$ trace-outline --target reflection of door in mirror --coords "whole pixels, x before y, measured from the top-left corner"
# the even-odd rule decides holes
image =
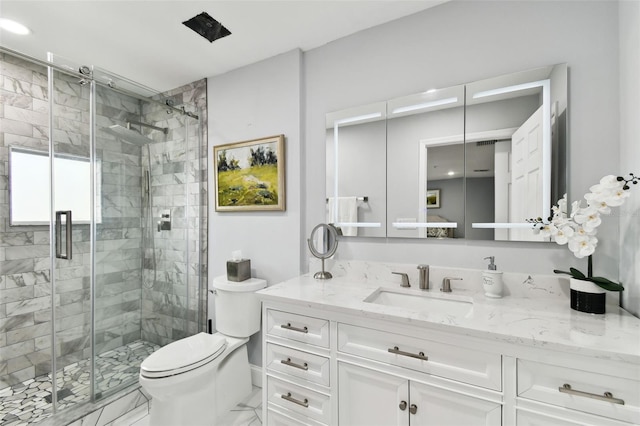
[[[463,86],[457,86],[390,100],[387,107],[387,184],[388,188],[387,223],[388,236],[412,238],[464,238],[464,165],[463,128],[464,123]],[[429,195],[437,195],[433,203],[429,203]]]
[[[466,238],[523,241],[544,241],[539,236],[534,234],[526,220],[530,218],[547,217],[553,200],[566,191],[565,164],[566,137],[556,128],[564,123],[566,107],[566,65],[562,64],[503,76],[468,84],[466,98],[466,129],[467,221]],[[477,159],[480,148],[492,154],[493,167],[481,164]],[[490,179],[490,185],[479,185],[482,178]],[[493,205],[481,202],[492,199]]]
[[[326,222],[335,225],[343,236],[386,237],[385,225],[386,195],[385,165],[386,139],[385,104],[379,103],[327,114],[326,147],[327,174],[326,179]]]

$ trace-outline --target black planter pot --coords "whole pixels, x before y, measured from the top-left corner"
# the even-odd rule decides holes
[[[571,279],[570,288],[571,309],[582,312],[597,314],[604,314],[606,310],[606,292],[598,286],[590,282],[581,280]]]

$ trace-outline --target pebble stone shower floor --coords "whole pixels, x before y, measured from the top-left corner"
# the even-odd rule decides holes
[[[16,385],[0,390],[0,425],[5,426],[16,426],[29,425],[44,420],[52,415],[51,393],[52,377],[49,373]],[[96,359],[96,380],[99,391],[104,392],[117,387],[124,383],[133,381],[138,375],[140,363],[160,346],[147,342],[139,340],[101,354]],[[88,402],[90,386],[89,374],[90,360],[86,359],[64,367],[62,371],[62,377],[58,376],[58,409],[64,409],[80,402]]]

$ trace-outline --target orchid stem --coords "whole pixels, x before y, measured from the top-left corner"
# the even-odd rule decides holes
[[[593,268],[592,255],[589,255],[588,258],[588,273],[587,275],[590,279],[593,275]]]

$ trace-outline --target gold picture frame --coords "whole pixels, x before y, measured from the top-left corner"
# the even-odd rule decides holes
[[[285,164],[284,135],[277,135],[259,139],[230,143],[213,147],[213,158],[215,182],[215,210],[223,212],[228,211],[285,211]]]

